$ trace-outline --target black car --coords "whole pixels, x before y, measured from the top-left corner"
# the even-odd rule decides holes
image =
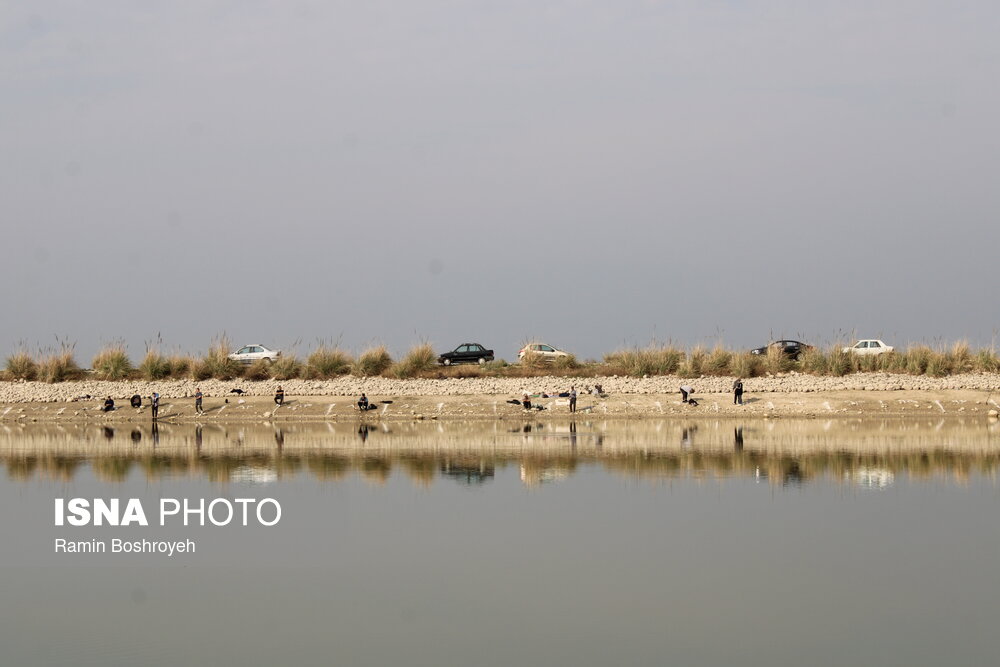
[[[449,365],[463,363],[476,363],[483,364],[494,359],[494,351],[486,349],[481,345],[477,343],[466,343],[459,346],[454,350],[440,355],[438,361],[441,365]]]
[[[767,355],[769,349],[774,348],[778,349],[786,356],[797,361],[802,353],[814,347],[794,340],[779,340],[771,343],[766,346],[751,350],[750,353],[756,355]]]

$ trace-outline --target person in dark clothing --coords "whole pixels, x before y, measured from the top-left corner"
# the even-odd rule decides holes
[[[682,403],[689,403],[689,395],[693,394],[694,390],[691,386],[685,385],[680,386],[680,392],[682,396]]]
[[[195,409],[197,414],[199,415],[203,414],[203,394],[200,388],[196,388],[195,399]]]
[[[361,396],[357,401],[358,409],[363,412],[368,410],[369,405],[369,401],[364,392]]]
[[[130,406],[137,409],[140,408],[142,404],[142,400],[140,394],[135,394],[130,398]]]
[[[569,410],[572,414],[576,412],[577,398],[577,392],[575,386],[571,386],[571,389],[569,393]]]
[[[531,410],[532,406],[530,399],[528,394],[524,394],[522,400],[522,407],[526,410]]]
[[[160,398],[159,393],[153,392],[151,398],[151,410],[152,418],[154,421],[158,419],[158,414],[159,402]]]
[[[279,406],[283,405],[284,397],[284,392],[283,387],[279,386],[276,391],[274,398],[274,401],[278,407]]]
[[[104,402],[103,411],[108,412],[112,411],[115,409],[114,405],[114,401],[109,395]]]
[[[737,378],[733,383],[734,401],[734,405],[743,405],[742,395],[743,397],[743,384],[741,378]]]

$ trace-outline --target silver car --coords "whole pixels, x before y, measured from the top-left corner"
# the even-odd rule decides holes
[[[271,363],[281,356],[281,350],[272,350],[256,343],[252,345],[247,345],[235,352],[229,355],[229,359],[243,363],[248,365],[260,360]]]

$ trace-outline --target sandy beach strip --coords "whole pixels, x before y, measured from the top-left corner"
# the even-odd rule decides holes
[[[557,395],[573,386],[579,391],[578,416],[643,417],[751,416],[755,417],[914,416],[928,415],[985,416],[1000,409],[1000,374],[970,374],[936,378],[878,373],[829,378],[797,374],[744,380],[744,406],[733,405],[731,387],[734,378],[710,377],[691,379],[666,376],[647,378],[567,378],[561,377],[436,379],[399,380],[348,376],[334,380],[246,381],[86,381],[51,384],[28,382],[0,382],[0,423],[24,421],[142,421],[151,419],[148,398],[154,390],[161,395],[160,419],[180,421],[251,420],[317,420],[508,419],[570,417],[568,399]],[[683,383],[694,387],[699,406],[682,404],[678,389]],[[378,408],[362,414],[355,403],[363,391]],[[204,415],[196,414],[193,395],[199,387],[204,395]],[[529,412],[512,402],[525,394],[531,395],[534,409]],[[276,408],[272,396],[280,385],[286,393],[286,404]],[[116,409],[108,414],[100,410],[107,395],[115,399]],[[143,397],[144,407],[134,410],[127,401],[135,393]],[[602,385],[603,396],[586,392],[596,381]]]

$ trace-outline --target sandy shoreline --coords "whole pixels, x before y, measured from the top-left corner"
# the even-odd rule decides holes
[[[579,393],[578,416],[595,415],[620,418],[724,416],[791,417],[879,416],[896,417],[935,415],[974,416],[1000,410],[1000,374],[971,374],[934,378],[879,373],[854,375],[837,378],[791,374],[781,377],[746,379],[745,406],[734,406],[730,390],[733,378],[715,377],[684,379],[675,377],[633,378],[624,377],[598,378],[607,396],[583,393],[595,380],[591,378],[480,378],[433,380],[402,380],[346,377],[327,381],[217,381],[114,382],[88,381],[53,384],[20,382],[0,383],[0,422],[37,421],[149,421],[148,405],[138,410],[129,408],[127,398],[136,392],[146,398],[154,391],[161,393],[160,419],[178,421],[309,420],[511,419],[569,417],[568,400],[555,395],[575,385]],[[524,394],[549,394],[532,400],[545,410],[529,412],[508,402]],[[695,387],[698,407],[681,404],[677,389],[682,383]],[[356,399],[363,390],[380,409],[361,414],[356,407]],[[195,413],[193,395],[197,387],[204,393],[205,415]],[[287,403],[276,410],[272,397],[279,384],[285,391]],[[108,394],[115,399],[117,410],[106,414],[99,409]],[[241,395],[230,393],[234,387],[246,392]]]

